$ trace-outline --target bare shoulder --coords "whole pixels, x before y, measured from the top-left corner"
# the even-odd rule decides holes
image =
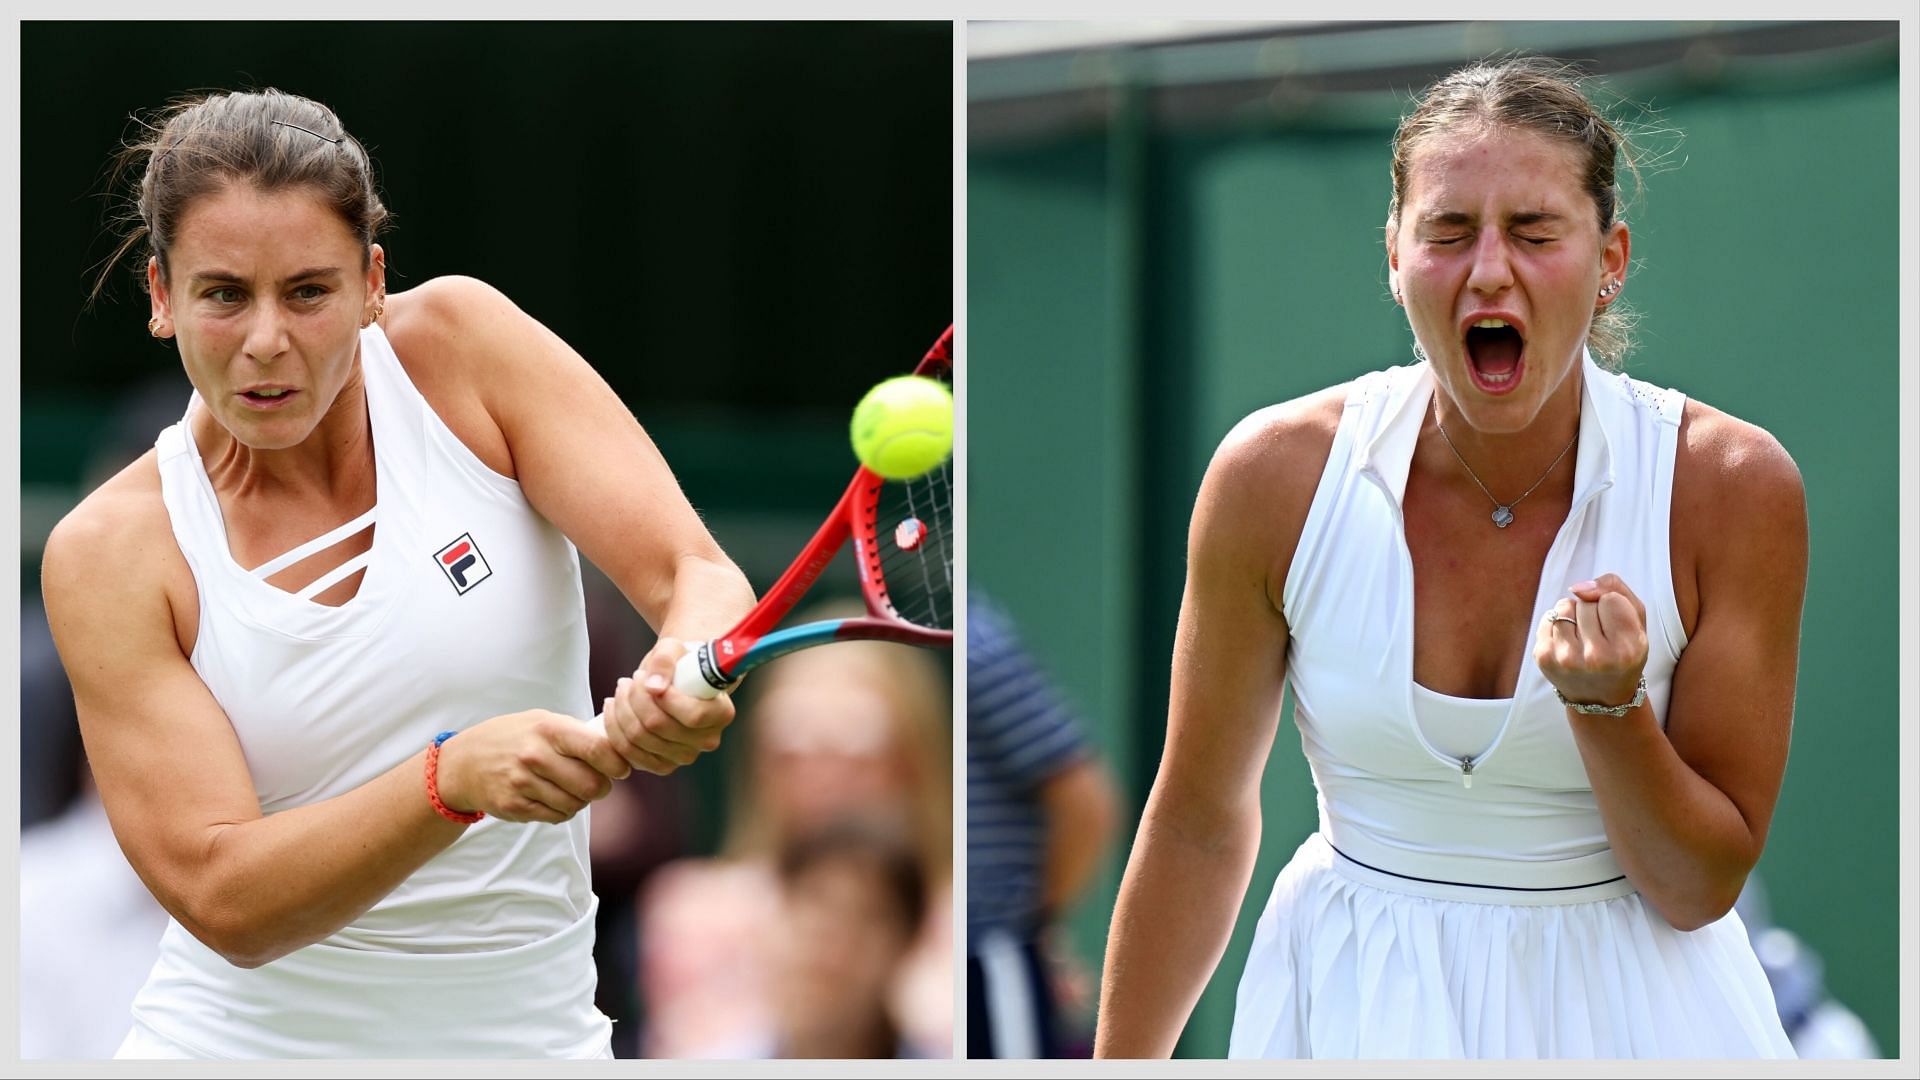
[[[1328,459],[1347,395],[1347,386],[1343,384],[1261,409],[1240,420],[1225,436],[1212,457],[1202,489],[1202,499],[1223,501],[1225,508],[1259,513],[1274,512],[1285,513],[1289,505],[1304,500],[1309,503]],[[1297,507],[1303,519],[1306,506]]]
[[[1344,384],[1258,410],[1237,423],[1215,451],[1197,497],[1189,536],[1191,558],[1233,578],[1257,581],[1277,609],[1284,581],[1338,428],[1348,389]]]
[[[1674,481],[1674,511],[1688,511],[1699,521],[1714,522],[1716,531],[1728,525],[1782,527],[1797,524],[1804,533],[1805,513],[1804,483],[1796,463],[1777,439],[1763,428],[1689,398],[1682,418]]]
[[[42,560],[42,592],[57,639],[63,628],[86,626],[96,614],[118,611],[124,616],[116,624],[124,628],[142,626],[142,613],[164,614],[174,602],[184,602],[193,595],[191,572],[174,538],[162,494],[156,453],[150,450],[88,495],[54,527],[46,543]],[[144,623],[158,630],[164,622]]]
[[[389,296],[382,324],[390,336],[447,335],[465,335],[476,329],[475,323],[516,313],[518,309],[504,293],[481,279],[463,275],[446,275],[430,279],[410,289]]]
[[[43,562],[44,574],[62,583],[75,574],[86,576],[90,568],[112,566],[154,545],[149,542],[157,535],[173,548],[169,522],[161,491],[156,452],[150,450],[93,491],[63,517],[48,537]]]
[[[1776,438],[1762,428],[1690,399],[1683,414],[1673,480],[1670,535],[1674,589],[1684,627],[1693,636],[1708,611],[1748,603],[1776,609],[1775,622],[1789,619],[1796,626],[1808,565],[1808,521],[1804,487],[1797,465]]]
[[[478,278],[448,274],[389,297],[382,326],[411,376],[433,378],[441,373],[440,368],[464,366],[468,374],[474,374],[495,358],[512,354],[499,346],[499,331],[528,318],[504,293]]]
[[[528,336],[541,328],[498,289],[476,278],[452,275],[435,278],[389,298],[382,326],[410,379],[448,428],[489,467],[503,475],[514,476],[513,459],[492,403],[496,392],[515,385],[514,362],[533,352],[523,346]]]

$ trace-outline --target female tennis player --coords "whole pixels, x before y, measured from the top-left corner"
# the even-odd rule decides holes
[[[144,243],[153,335],[174,340],[195,392],[181,421],[160,434],[155,449],[99,488],[63,521],[45,547],[44,594],[100,792],[126,856],[172,917],[120,1057],[609,1057],[609,1022],[595,1008],[586,806],[634,769],[665,774],[715,746],[733,711],[726,694],[704,703],[667,688],[683,640],[717,634],[752,606],[752,589],[708,534],[639,425],[581,357],[497,292],[473,279],[442,278],[388,297],[377,234],[385,217],[365,151],[322,104],[272,91],[210,95],[169,110],[136,147],[138,224],[120,254]],[[583,603],[576,547],[605,570],[663,637],[606,707],[605,734],[589,724]]]
[[[1430,87],[1395,135],[1387,241],[1391,285],[1423,360],[1252,414],[1228,436],[1208,469],[1194,510],[1164,756],[1125,876],[1110,936],[1097,1043],[1102,1056],[1167,1055],[1225,945],[1259,844],[1259,779],[1289,682],[1320,805],[1320,823],[1275,882],[1241,980],[1229,1053],[1257,1057],[1791,1057],[1764,975],[1730,909],[1764,842],[1786,763],[1807,555],[1805,500],[1795,464],[1768,433],[1700,403],[1601,367],[1621,354],[1617,306],[1631,263],[1615,178],[1623,137],[1559,65],[1527,59],[1471,66]]]

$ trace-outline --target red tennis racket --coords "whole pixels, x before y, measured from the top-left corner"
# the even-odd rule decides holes
[[[783,575],[742,620],[726,634],[689,649],[676,667],[675,688],[699,698],[711,698],[755,667],[799,649],[846,640],[881,640],[932,648],[950,648],[954,632],[951,457],[926,474],[906,481],[887,481],[862,465],[823,524]],[[775,629],[806,594],[850,537],[853,544],[859,585],[868,613],[865,617],[822,621]],[[951,385],[953,328],[948,327],[912,372]]]

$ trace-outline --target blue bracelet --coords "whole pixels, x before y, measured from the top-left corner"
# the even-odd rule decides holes
[[[436,746],[440,746],[446,741],[458,734],[458,731],[452,730],[448,730],[442,732],[435,736],[433,743]]]

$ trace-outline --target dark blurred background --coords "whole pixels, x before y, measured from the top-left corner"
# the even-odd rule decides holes
[[[193,90],[275,87],[323,101],[370,151],[393,225],[384,236],[391,292],[452,272],[488,280],[586,357],[638,415],[716,536],[758,589],[770,585],[833,504],[855,463],[846,435],[849,411],[872,382],[908,370],[952,318],[952,24],[944,23],[24,23],[21,36],[22,286],[22,429],[23,828],[53,819],[81,786],[71,706],[38,609],[38,558],[48,530],[88,489],[141,451],[184,410],[190,390],[171,345],[147,336],[148,305],[131,264],[115,268],[104,296],[88,308],[92,276],[116,244],[106,218],[125,207],[127,185],[110,185],[109,162],[131,120]],[[603,896],[602,944],[633,951],[635,899],[656,867],[675,857],[713,855],[736,824],[728,774],[750,767],[721,753],[619,805],[596,806],[596,878]],[[652,634],[589,568],[595,701],[644,654]],[[630,958],[625,971],[602,969],[602,1006],[617,1017],[616,1048],[631,1053],[644,1012]],[[908,1034],[937,1042],[937,1024],[923,1019]]]
[[[1625,109],[1654,158],[1645,192],[1626,204],[1636,257],[1624,298],[1645,316],[1628,373],[1681,390],[1774,432],[1803,470],[1811,513],[1811,562],[1792,757],[1763,863],[1774,917],[1824,959],[1827,990],[1862,1016],[1885,1054],[1897,1054],[1898,835],[1899,43],[1897,23],[1431,22],[1424,23],[971,23],[968,29],[969,579],[1003,600],[1031,645],[1094,722],[1093,739],[1119,775],[1130,830],[1159,763],[1189,511],[1208,457],[1233,423],[1256,408],[1412,359],[1407,324],[1387,293],[1384,244],[1390,135],[1416,92],[1466,61],[1522,50],[1577,62],[1600,77],[1595,90],[1658,110]],[[1274,875],[1315,824],[1315,798],[1288,709],[1265,778],[1263,851],[1232,943],[1181,1044],[1185,1054],[1224,1054],[1235,985]],[[1126,843],[1070,924],[1086,967],[1097,972]],[[1071,530],[1077,544],[1028,544],[1031,534]]]

